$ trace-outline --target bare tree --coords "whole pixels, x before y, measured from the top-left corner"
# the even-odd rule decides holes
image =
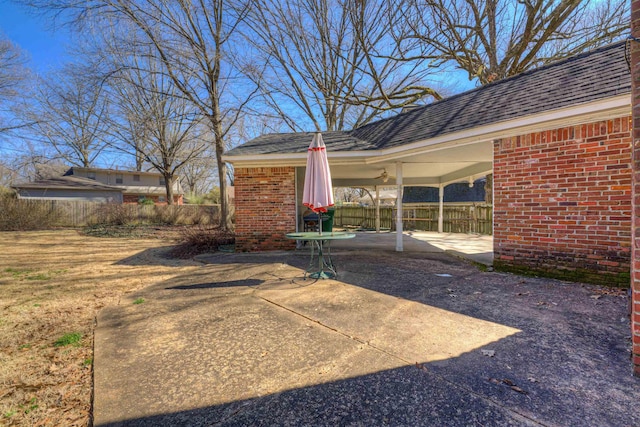
[[[215,185],[214,175],[216,175],[215,156],[206,149],[201,155],[184,165],[180,173],[183,185],[191,195],[202,195],[210,191]]]
[[[20,96],[25,84],[28,80],[30,74],[26,66],[26,56],[20,48],[8,39],[0,38],[0,134],[5,134],[10,131],[21,128],[26,125],[24,122],[16,120],[13,116],[12,111],[13,104]]]
[[[21,177],[19,171],[11,161],[11,159],[6,158],[2,158],[0,161],[0,195],[13,184],[19,181]]]
[[[475,79],[482,84],[512,76],[533,68],[612,42],[628,31],[629,23],[627,2],[623,0],[530,0],[522,1],[500,0],[389,0],[389,6],[404,12],[393,26],[397,43],[406,47],[403,51],[412,53],[401,59],[413,61],[416,57],[432,59],[435,65],[450,63],[467,72],[470,80]]]
[[[629,23],[627,2],[623,0],[592,1],[588,0],[530,0],[522,1],[500,0],[388,0],[389,6],[403,11],[402,17],[393,24],[395,39],[407,54],[398,59],[411,62],[418,58],[428,58],[438,67],[449,64],[467,72],[470,81],[475,79],[481,85],[516,75],[523,72],[594,48],[614,41],[628,31]],[[488,175],[486,187],[487,201],[491,202],[492,176]]]
[[[136,158],[136,166],[142,168],[142,162],[147,162],[164,177],[168,205],[174,203],[173,186],[176,181],[176,175],[184,166],[197,159],[207,148],[207,142],[202,134],[206,133],[197,110],[193,104],[181,96],[181,93],[164,71],[163,63],[152,56],[148,55],[141,57],[135,53],[128,56],[128,65],[111,74],[110,79],[110,91],[114,112],[111,123],[112,131],[119,141],[118,147]],[[124,64],[123,55],[117,62]]]
[[[29,131],[21,136],[26,139],[33,139],[53,149],[57,157],[73,165],[85,167],[91,166],[106,147],[108,108],[102,85],[93,78],[91,71],[84,67],[76,65],[69,65],[65,68],[40,79],[34,93],[32,102],[22,106],[22,116],[32,122]]]
[[[226,191],[226,164],[221,160],[225,147],[225,135],[251,94],[242,97],[242,89],[235,85],[232,91],[226,84],[234,77],[226,59],[226,48],[238,24],[242,20],[244,12],[242,8],[231,7],[231,0],[23,0],[31,6],[73,18],[76,23],[88,23],[94,25],[101,20],[108,20],[107,25],[115,25],[119,22],[125,22],[136,29],[140,43],[146,43],[154,49],[154,55],[163,63],[165,71],[185,99],[189,100],[199,110],[199,114],[207,120],[209,130],[213,134],[221,196],[221,228],[229,230],[232,226]]]
[[[262,116],[266,107],[273,116],[282,119],[292,131],[308,130],[309,124],[317,130],[337,130],[364,124],[386,111],[395,110],[414,103],[440,97],[426,82],[430,72],[425,59],[417,58],[410,64],[397,62],[394,58],[402,56],[402,44],[394,44],[389,31],[389,23],[399,19],[397,10],[383,6],[380,1],[354,0],[252,0],[243,30],[246,40],[253,50],[253,54],[241,59],[241,67],[249,78],[259,87],[264,105],[257,105]]]
[[[362,187],[341,187],[335,189],[335,193],[336,199],[345,202],[361,202],[366,197],[368,197],[372,205],[375,205],[375,199],[371,193],[369,189]]]

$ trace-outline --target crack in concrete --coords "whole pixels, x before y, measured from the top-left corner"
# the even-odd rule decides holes
[[[370,348],[402,362],[410,366],[414,365],[418,369],[437,378],[451,386],[462,390],[503,410],[512,415],[514,419],[525,422],[532,423],[536,426],[547,427],[553,427],[553,425],[546,424],[534,419],[527,415],[506,407],[499,402],[483,394],[481,394],[466,386],[451,381],[439,374],[430,371],[422,364],[411,362],[398,355],[371,344],[370,342],[355,336],[350,335],[326,324],[269,299],[254,293],[254,296],[268,303],[318,325],[324,328]]]

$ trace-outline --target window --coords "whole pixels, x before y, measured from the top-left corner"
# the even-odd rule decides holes
[[[158,202],[162,203],[166,202],[166,200],[165,196],[159,196],[158,198]]]
[[[136,182],[140,182],[140,175],[138,174],[134,174],[133,177],[133,181]]]
[[[95,171],[90,171],[88,172],[87,173],[87,178],[94,180],[96,180],[96,175]]]
[[[159,185],[164,186],[166,182],[164,177],[160,177],[159,180]]]
[[[115,180],[116,184],[123,184],[123,174],[116,174],[116,176]]]

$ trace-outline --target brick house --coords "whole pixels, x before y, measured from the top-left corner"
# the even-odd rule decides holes
[[[449,98],[412,111],[347,132],[330,132],[324,136],[335,186],[380,186],[373,178],[373,167],[396,172],[393,181],[401,198],[403,185],[443,186],[465,172],[470,180],[483,172],[493,172],[494,228],[494,261],[497,268],[514,271],[525,270],[608,284],[631,284],[632,360],[635,375],[640,375],[640,231],[640,69],[640,0],[631,2],[631,40],[614,44]],[[311,134],[264,135],[228,152],[224,159],[234,164],[236,173],[237,246],[241,251],[293,247],[281,235],[296,228],[304,176],[304,159]]]
[[[632,172],[631,176],[632,192],[632,228],[631,232],[632,242],[632,266],[631,270],[632,310],[632,359],[635,375],[640,376],[640,243],[640,235],[638,231],[640,227],[640,201],[638,197],[640,193],[640,40],[640,0],[631,0],[631,34],[632,38],[629,42],[630,48],[630,67],[632,71],[632,100],[633,132]]]
[[[490,173],[494,173],[494,256],[496,267],[506,270],[526,270],[596,282],[629,284],[631,253],[631,80],[626,55],[627,43],[617,43],[491,84],[349,131],[323,133],[335,186],[375,186],[384,184],[377,178],[383,170],[390,175],[387,186],[428,186],[441,188],[452,182],[464,182]],[[294,243],[284,238],[284,233],[299,229],[306,151],[313,133],[266,134],[228,152],[224,157],[235,168],[237,248],[244,251],[294,248]]]
[[[167,204],[165,183],[163,175],[155,172],[147,172],[107,169],[84,167],[71,167],[64,175],[69,176],[93,180],[105,185],[122,189],[122,202],[125,204],[136,204],[143,199],[153,200],[155,204],[163,205]],[[176,176],[173,186],[173,190],[174,204],[181,205],[184,199],[184,192],[177,177]]]

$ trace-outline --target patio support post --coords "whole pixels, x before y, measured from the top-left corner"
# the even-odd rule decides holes
[[[403,208],[402,204],[403,194],[403,189],[402,162],[396,162],[396,183],[397,187],[396,214],[396,251],[401,252],[403,251]]]
[[[380,199],[379,186],[376,185],[375,188],[376,195],[375,206],[376,210],[375,215],[375,223],[376,233],[380,233]]]
[[[438,224],[438,233],[443,233],[443,216],[444,208],[443,210],[444,196],[444,186],[443,184],[439,184],[439,203]]]

